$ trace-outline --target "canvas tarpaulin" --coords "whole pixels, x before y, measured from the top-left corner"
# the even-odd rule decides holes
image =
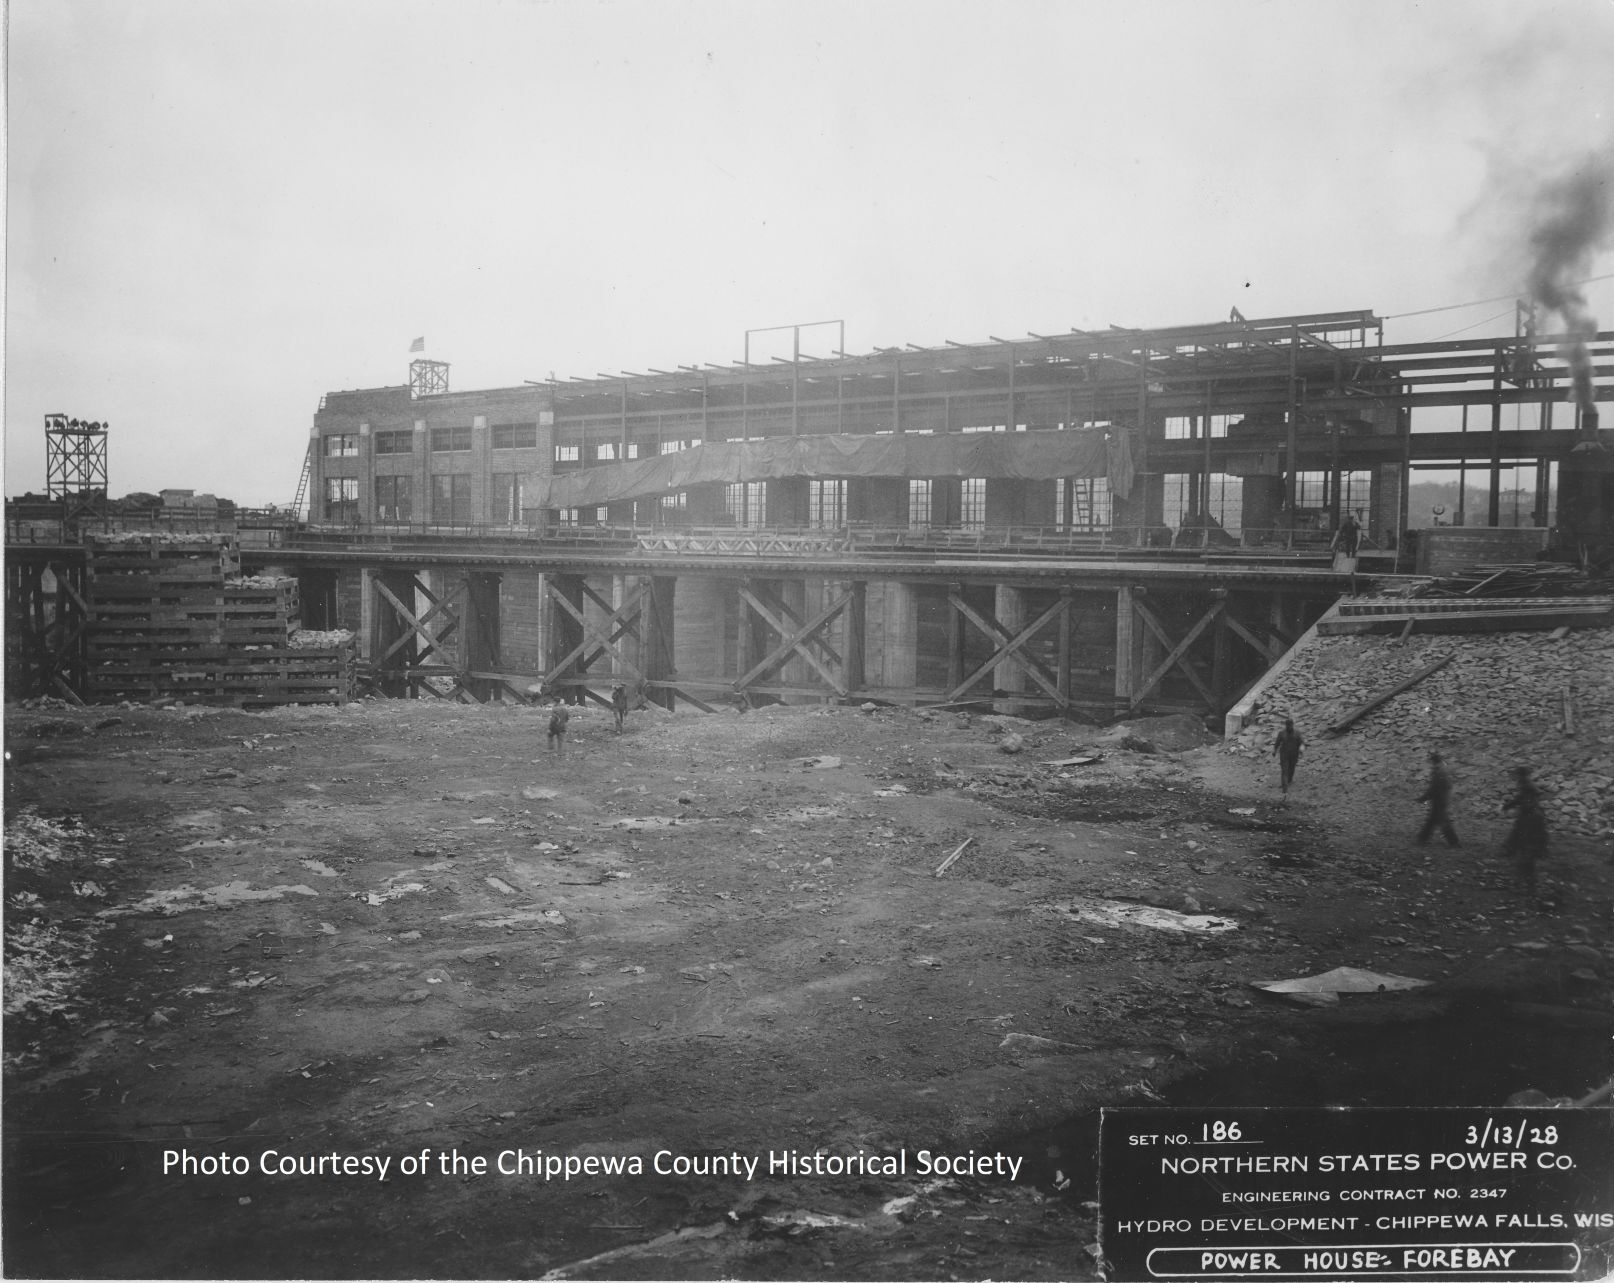
[[[1045,480],[1061,477],[1107,477],[1112,493],[1127,498],[1134,480],[1130,444],[1125,431],[1064,430],[1009,434],[977,433],[937,435],[799,436],[708,443],[649,459],[590,468],[539,480],[538,507],[582,508],[674,492],[703,484],[748,482],[789,477],[842,478],[862,477],[913,478],[969,477]]]

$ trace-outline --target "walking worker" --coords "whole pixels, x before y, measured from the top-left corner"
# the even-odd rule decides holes
[[[1344,572],[1350,574],[1350,596],[1357,596],[1357,558],[1361,536],[1361,527],[1355,514],[1347,510],[1329,546],[1336,552],[1334,567],[1335,572]]]
[[[1527,766],[1519,766],[1515,768],[1516,794],[1503,805],[1503,810],[1516,812],[1513,827],[1504,843],[1503,854],[1512,858],[1519,880],[1525,889],[1533,892],[1536,884],[1535,866],[1537,861],[1547,855],[1547,825],[1541,797]]]
[[[570,711],[558,698],[552,707],[548,730],[548,747],[564,756],[564,745]]]
[[[624,730],[626,718],[628,711],[628,696],[624,685],[619,682],[613,685],[611,696],[611,704],[615,719],[615,728],[618,735]]]
[[[1426,789],[1417,801],[1428,803],[1428,812],[1423,826],[1415,841],[1420,845],[1426,844],[1433,832],[1439,828],[1449,846],[1456,847],[1461,845],[1450,818],[1449,809],[1452,786],[1451,777],[1444,764],[1442,754],[1432,750],[1429,754],[1430,772]]]
[[[1331,549],[1336,549],[1346,557],[1353,559],[1357,556],[1360,544],[1361,528],[1355,513],[1347,511],[1343,517],[1331,543]]]
[[[1283,728],[1274,740],[1274,750],[1280,762],[1282,792],[1286,796],[1293,779],[1303,745],[1303,738],[1296,728],[1291,717],[1286,717]]]

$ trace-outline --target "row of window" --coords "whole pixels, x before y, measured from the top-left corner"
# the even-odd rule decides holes
[[[631,461],[641,458],[641,442],[601,442],[594,446],[592,458],[595,462]],[[555,446],[555,458],[557,462],[582,462],[582,446],[575,444]],[[658,452],[663,455],[678,452],[701,444],[701,437],[687,440],[661,441]]]
[[[985,526],[986,480],[966,477],[958,484],[956,510],[949,492],[937,492],[931,479],[908,480],[908,527],[923,530],[935,524],[978,530]],[[1059,529],[1104,529],[1111,523],[1111,501],[1106,480],[1102,478],[1057,479],[1054,526]],[[430,510],[422,517],[434,524],[465,525],[473,523],[471,474],[457,473],[430,476]],[[377,475],[374,479],[375,521],[405,523],[416,520],[412,475]],[[848,483],[845,479],[811,480],[807,523],[814,528],[835,529],[848,521]],[[734,524],[751,528],[767,524],[766,482],[727,483],[724,489],[725,511]],[[523,474],[491,473],[487,521],[491,524],[518,524],[523,521]],[[325,520],[348,524],[359,520],[359,478],[326,478]],[[1213,477],[1213,512],[1231,528],[1237,529],[1237,515],[1223,506],[1240,498],[1237,478]],[[1174,525],[1186,509],[1185,476],[1167,478],[1166,521]],[[660,509],[671,515],[684,509],[688,500],[683,492],[660,497]],[[569,509],[572,524],[581,517]],[[938,498],[948,510],[937,512]]]
[[[473,523],[471,474],[434,474],[430,479],[430,510],[422,516],[433,524],[466,525]],[[412,475],[379,475],[375,477],[375,521],[407,523],[416,520]],[[486,520],[491,524],[519,524],[523,519],[523,474],[514,473],[492,473],[490,479],[489,511]],[[358,477],[326,478],[325,521],[349,524],[360,521]]]
[[[532,449],[537,447],[537,424],[492,424],[491,448],[496,449]],[[436,427],[429,431],[429,450],[433,453],[469,452],[472,448],[471,427]],[[405,429],[378,431],[373,436],[375,454],[413,454],[415,432]],[[594,447],[593,459],[599,463],[641,458],[641,442],[601,442]],[[360,434],[340,433],[323,436],[324,456],[329,457],[358,457]],[[581,462],[580,445],[557,445],[554,458],[558,462]],[[659,447],[660,454],[674,453],[702,443],[700,437],[687,440],[663,441]]]
[[[492,424],[491,431],[491,447],[496,450],[537,448],[537,423]],[[434,453],[470,451],[472,430],[469,426],[432,428],[429,435],[429,450]],[[410,429],[378,431],[374,434],[374,454],[411,454],[414,450],[414,432]],[[324,435],[324,456],[329,457],[357,457],[359,453],[359,433],[340,433]]]

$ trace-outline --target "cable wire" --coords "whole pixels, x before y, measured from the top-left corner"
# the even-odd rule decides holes
[[[1520,297],[1517,293],[1484,299],[1386,316],[1380,319],[1387,320],[1403,319],[1433,314],[1503,301],[1516,300]],[[1571,283],[1574,288],[1614,279],[1613,273]]]

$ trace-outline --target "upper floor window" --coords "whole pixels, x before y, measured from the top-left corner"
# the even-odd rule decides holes
[[[379,454],[405,454],[413,452],[413,432],[409,430],[398,430],[396,431],[379,431],[374,434],[374,453]]]
[[[844,479],[811,480],[809,494],[809,525],[815,528],[836,528],[843,524],[846,518],[846,506],[847,484]]]
[[[580,446],[574,445],[556,445],[555,450],[555,462],[576,462],[580,460]]]
[[[325,521],[355,523],[359,520],[359,502],[358,479],[353,477],[327,477],[326,482]]]
[[[431,433],[431,451],[438,452],[470,451],[471,447],[471,427],[432,428]]]
[[[376,520],[406,522],[412,520],[412,477],[408,475],[378,475],[374,481]]]
[[[492,449],[512,449],[537,448],[537,423],[507,423],[492,425]]]
[[[359,454],[358,435],[351,433],[325,435],[324,440],[324,453],[326,457],[355,457]]]

